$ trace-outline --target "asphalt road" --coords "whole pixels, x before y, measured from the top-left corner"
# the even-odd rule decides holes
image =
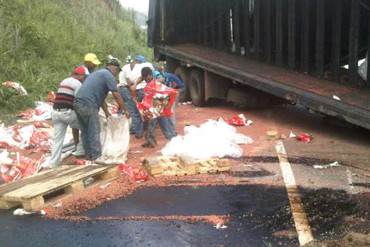
[[[244,111],[229,107],[216,106],[205,108],[196,108],[189,106],[181,106],[178,111],[179,133],[184,125],[189,123],[198,124],[209,118],[228,117],[242,112],[255,123],[250,127],[242,127],[239,131],[252,137],[255,141],[254,145],[245,146],[245,157],[238,159],[231,175],[245,182],[238,185],[201,186],[151,187],[140,189],[128,197],[104,203],[100,207],[84,212],[82,216],[87,216],[91,220],[78,222],[48,220],[39,216],[13,216],[11,211],[0,211],[0,246],[299,246],[298,240],[293,221],[286,190],[275,149],[276,141],[266,139],[266,131],[273,129],[284,135],[288,136],[291,130],[297,134],[305,132],[313,135],[313,141],[308,144],[289,138],[283,141],[287,152],[314,238],[321,240],[338,238],[348,231],[369,232],[370,179],[370,146],[369,131],[332,122],[298,108],[288,107],[277,107],[273,109]],[[126,216],[172,216],[174,215],[185,216],[230,215],[230,221],[225,224],[228,228],[218,230],[212,224],[204,222],[187,222],[180,220],[125,220]],[[314,165],[326,165],[337,161],[341,166],[318,170]]]

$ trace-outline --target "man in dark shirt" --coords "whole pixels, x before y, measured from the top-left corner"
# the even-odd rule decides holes
[[[94,161],[101,156],[102,150],[100,139],[100,130],[99,109],[102,108],[107,118],[110,116],[105,99],[108,93],[111,92],[120,109],[129,117],[129,114],[117,89],[116,78],[121,70],[121,67],[117,59],[111,59],[107,64],[106,68],[98,70],[89,75],[86,79],[75,97],[74,106],[81,129],[81,134],[83,146],[85,150],[85,156],[87,160]]]

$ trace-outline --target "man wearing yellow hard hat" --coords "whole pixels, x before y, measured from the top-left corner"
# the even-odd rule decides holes
[[[97,57],[96,54],[92,53],[89,53],[85,55],[84,60],[84,64],[86,72],[86,75],[88,75],[94,71],[97,66],[101,64],[101,63]]]

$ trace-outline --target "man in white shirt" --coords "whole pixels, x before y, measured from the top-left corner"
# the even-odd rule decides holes
[[[127,61],[130,62],[123,66],[122,70],[119,75],[119,79],[118,90],[122,98],[130,113],[132,121],[130,129],[130,133],[135,135],[136,138],[142,138],[143,134],[143,122],[139,111],[137,107],[136,100],[132,95],[135,95],[135,89],[132,90],[131,87],[135,87],[133,80],[137,80],[136,75],[133,74],[136,69],[140,66],[136,61],[132,61],[128,56]]]
[[[154,71],[154,68],[152,64],[146,61],[145,57],[141,55],[139,55],[135,57],[135,64],[129,77],[129,81],[132,85],[131,90],[135,92],[136,93],[136,97],[139,102],[141,102],[143,98],[143,91],[147,84],[145,80],[141,80],[141,72],[143,68],[148,67]]]

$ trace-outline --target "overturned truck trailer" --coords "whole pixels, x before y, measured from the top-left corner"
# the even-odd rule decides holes
[[[303,106],[320,113],[344,119],[351,123],[370,129],[370,71],[370,63],[365,62],[361,65],[362,77],[359,76],[359,62],[365,60],[370,47],[370,1],[365,0],[156,0],[151,0],[150,5],[148,25],[148,45],[154,48],[156,60],[166,60],[169,68],[181,77],[185,81],[189,95],[195,105],[202,106],[211,98],[226,98],[241,85],[245,87],[249,98],[266,96],[263,92]]]

